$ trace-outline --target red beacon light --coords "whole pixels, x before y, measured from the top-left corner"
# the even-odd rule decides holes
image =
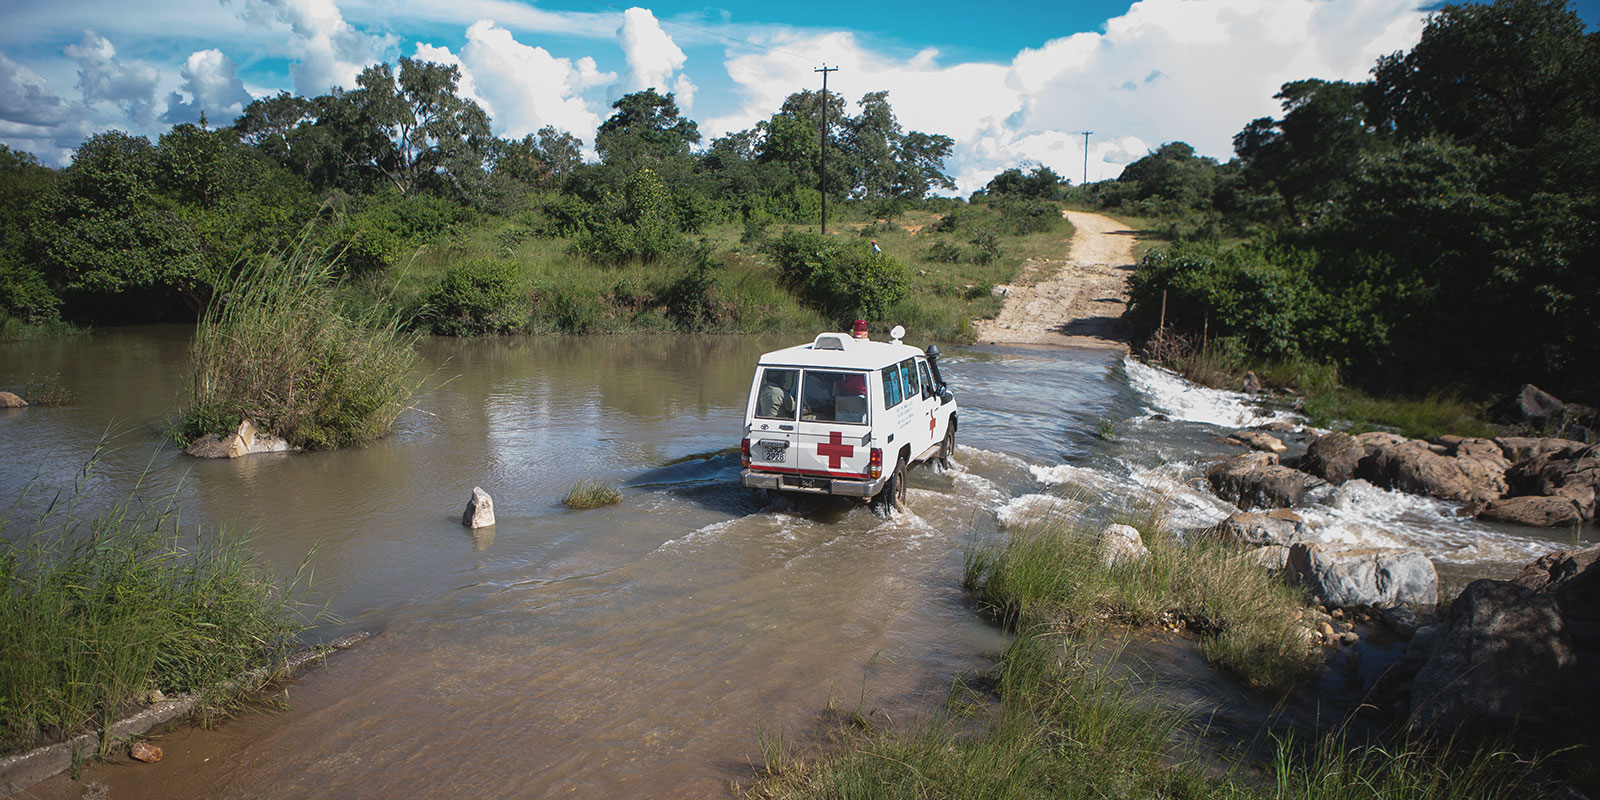
[[[866,320],[856,320],[853,327],[852,334],[853,338],[861,340],[865,340],[869,338],[868,326]]]

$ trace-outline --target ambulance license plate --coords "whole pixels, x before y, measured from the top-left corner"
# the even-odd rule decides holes
[[[788,442],[760,442],[764,461],[776,463],[784,463],[786,460],[786,454],[788,447]]]

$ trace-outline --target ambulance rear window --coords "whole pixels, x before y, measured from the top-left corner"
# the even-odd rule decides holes
[[[861,424],[866,422],[866,373],[808,370],[803,373],[800,418],[805,421],[834,422]]]
[[[763,372],[761,384],[757,391],[755,416],[770,419],[794,420],[796,412],[795,400],[799,374],[799,370],[766,368]]]

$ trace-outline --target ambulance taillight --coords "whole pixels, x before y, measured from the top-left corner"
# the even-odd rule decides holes
[[[869,474],[870,478],[875,479],[881,477],[883,468],[883,452],[881,448],[871,448],[870,452],[869,469]]]
[[[748,469],[751,465],[751,448],[749,438],[743,438],[741,444],[741,452],[742,466]]]

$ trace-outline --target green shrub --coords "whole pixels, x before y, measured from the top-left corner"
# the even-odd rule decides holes
[[[414,388],[409,372],[417,357],[414,337],[400,332],[400,321],[372,307],[358,311],[345,307],[332,285],[332,257],[327,251],[301,248],[283,257],[263,258],[242,270],[225,290],[217,293],[196,331],[191,360],[193,372],[189,406],[179,424],[179,432],[190,439],[208,432],[229,432],[242,418],[298,447],[314,449],[361,444],[387,434]]]
[[[526,296],[520,289],[520,275],[515,265],[505,261],[480,259],[456,263],[439,275],[424,298],[424,313],[434,333],[453,336],[472,335],[498,335],[518,332],[526,328],[531,311]]]
[[[928,260],[943,263],[959,263],[963,258],[963,252],[959,247],[945,240],[941,239],[931,245],[927,254]]]
[[[991,230],[977,230],[969,241],[976,247],[972,256],[973,263],[980,265],[987,265],[997,260],[1004,254],[999,242],[999,237]]]
[[[1034,233],[1048,232],[1059,228],[1063,220],[1060,208],[1055,203],[1043,200],[1008,199],[997,204],[1007,228],[1016,234],[1023,235]]]
[[[791,230],[772,242],[769,249],[786,284],[798,292],[802,299],[836,321],[847,321],[853,319],[884,320],[893,305],[908,296],[908,279],[905,269],[898,261],[883,253],[873,253],[866,242],[846,243],[818,234]]]

